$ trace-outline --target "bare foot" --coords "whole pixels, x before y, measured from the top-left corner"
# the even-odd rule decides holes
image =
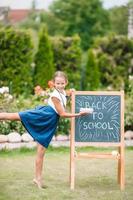
[[[40,189],[44,189],[48,187],[44,185],[43,185],[41,180],[33,179],[33,183]]]

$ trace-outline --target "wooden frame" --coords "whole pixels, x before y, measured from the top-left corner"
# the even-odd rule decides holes
[[[70,188],[73,189],[75,188],[75,160],[83,158],[84,159],[93,158],[109,159],[113,159],[117,160],[118,164],[118,184],[120,184],[120,189],[123,190],[125,186],[125,167],[124,148],[124,91],[116,92],[118,91],[110,91],[112,92],[106,91],[74,91],[72,95],[72,113],[76,112],[75,111],[75,96],[78,95],[118,95],[120,96],[121,104],[121,108],[120,106],[121,112],[120,123],[121,133],[120,138],[120,142],[115,143],[115,142],[111,143],[101,142],[96,143],[92,142],[87,142],[86,144],[90,146],[101,147],[118,147],[118,154],[116,155],[112,155],[112,153],[78,153],[75,151],[75,147],[77,142],[75,142],[75,118],[72,118],[71,121],[71,128],[70,147]],[[78,142],[78,144],[83,144],[83,142]]]

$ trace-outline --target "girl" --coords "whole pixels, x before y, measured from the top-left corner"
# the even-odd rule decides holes
[[[86,112],[74,113],[75,114],[69,113],[68,114],[65,110],[66,102],[66,96],[65,87],[68,83],[67,77],[66,76],[63,72],[59,71],[57,71],[53,77],[54,89],[48,100],[48,105],[46,106],[39,106],[34,109],[30,110],[23,111],[18,113],[0,113],[0,120],[20,120],[26,129],[31,135],[37,143],[37,154],[35,164],[35,177],[32,181],[39,187],[37,188],[41,188],[43,187],[42,182],[42,176],[43,160],[45,152],[48,147],[51,140],[56,130],[56,128],[58,123],[59,117],[66,117],[70,118],[73,117],[77,117],[88,114]]]

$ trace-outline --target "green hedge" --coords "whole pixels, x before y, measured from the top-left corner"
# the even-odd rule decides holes
[[[121,36],[111,35],[110,36],[98,39],[95,43],[94,47],[94,51],[96,55],[97,62],[100,73],[100,79],[102,87],[106,88],[109,87],[113,90],[113,89],[118,90],[124,89],[127,92],[129,84],[129,75],[133,74],[133,60],[132,62],[133,54],[133,40],[129,39],[125,36]]]
[[[129,90],[126,96],[125,103],[125,129],[128,130],[128,129],[133,130],[133,76],[130,76],[129,79]]]
[[[33,50],[33,45],[31,40],[31,36],[26,32],[25,32],[11,28],[1,28],[0,31],[0,86],[9,86],[12,93],[19,94],[23,93],[27,94],[31,93],[31,91],[33,87],[32,82],[32,78],[31,74],[32,74],[31,64],[33,55],[32,56]]]
[[[35,64],[34,79],[34,85],[40,85],[42,87],[46,88],[47,86],[48,81],[51,80],[52,77],[55,70],[53,60],[53,51],[51,46],[51,42],[47,32],[47,28],[44,26],[43,26],[40,32],[39,37],[39,41],[38,50],[35,56],[34,60]]]
[[[54,37],[50,39],[48,35],[45,27],[42,27],[39,37],[39,42],[38,49],[34,57],[34,52],[33,44],[31,39],[31,35],[24,31],[17,30],[12,28],[1,28],[0,31],[0,87],[5,86],[9,86],[11,94],[25,94],[27,95],[32,93],[34,86],[39,85],[45,88],[47,87],[47,81],[51,79],[54,71],[59,70],[65,71],[67,73],[70,85],[69,86],[80,90],[80,86],[81,60],[81,56],[80,39],[78,36],[68,37]],[[33,60],[35,65],[33,67]]]
[[[81,73],[81,53],[80,42],[80,38],[77,36],[69,37],[65,37],[59,36],[61,37],[55,37],[51,38],[52,42],[54,57],[54,61],[56,70],[61,70],[65,72],[68,76],[69,83],[69,87],[71,87],[75,88],[79,90],[80,89]]]

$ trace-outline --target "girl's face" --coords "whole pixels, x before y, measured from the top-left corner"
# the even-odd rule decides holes
[[[54,87],[61,92],[62,92],[67,84],[67,82],[64,77],[55,77],[54,83]]]

